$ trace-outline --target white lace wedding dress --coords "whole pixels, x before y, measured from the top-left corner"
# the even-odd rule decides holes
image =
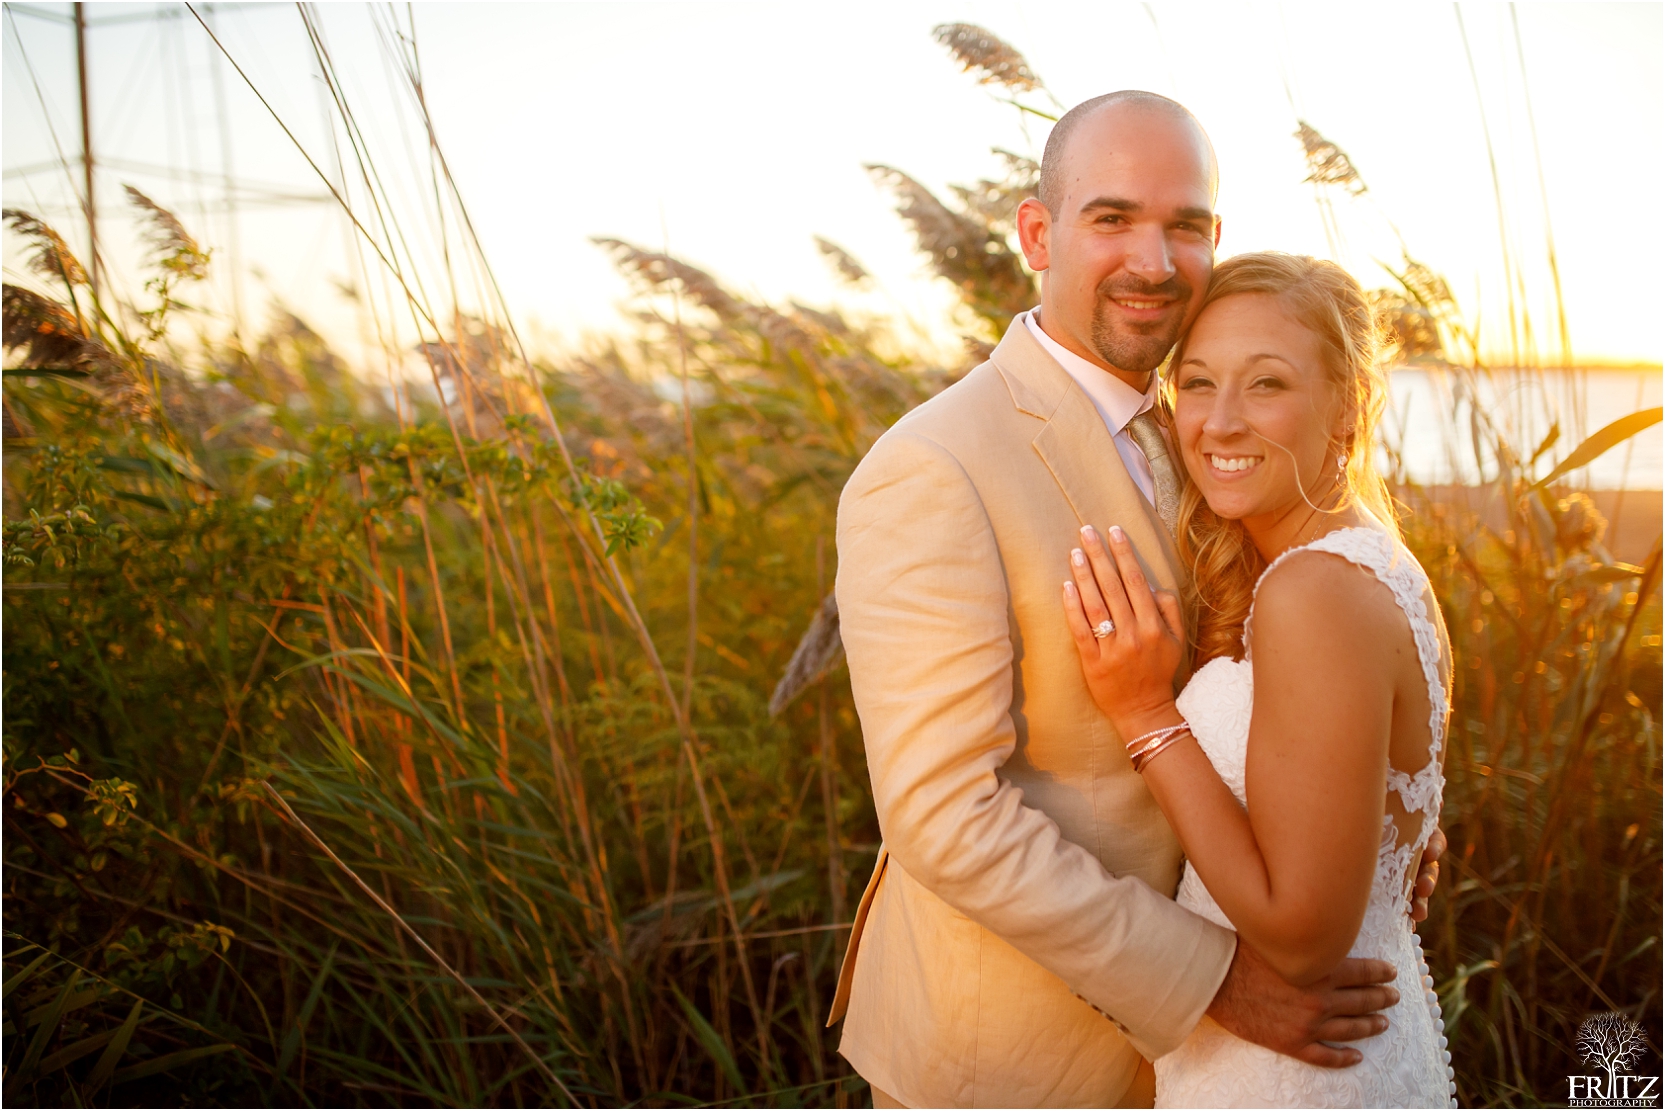
[[[1422,950],[1407,912],[1414,867],[1438,821],[1443,783],[1440,759],[1448,703],[1441,674],[1440,640],[1424,600],[1429,582],[1412,555],[1388,536],[1370,529],[1349,527],[1282,554],[1272,567],[1298,551],[1328,552],[1369,570],[1388,587],[1409,621],[1427,685],[1430,707],[1428,761],[1413,774],[1388,769],[1389,801],[1396,793],[1406,816],[1421,815],[1414,837],[1401,845],[1393,814],[1384,814],[1382,838],[1366,914],[1349,956],[1385,959],[1396,965],[1400,1002],[1385,1012],[1390,1025],[1384,1034],[1351,1044],[1363,1053],[1361,1064],[1338,1071],[1312,1066],[1235,1037],[1206,1016],[1181,1047],[1156,1061],[1156,1107],[1453,1107],[1455,1088],[1438,1002]],[[1241,661],[1218,657],[1196,672],[1177,702],[1197,741],[1238,801],[1246,805],[1245,764],[1253,696],[1252,667],[1247,657]],[[1226,927],[1231,925],[1188,862],[1176,898],[1182,905]],[[1251,650],[1247,624],[1244,635],[1246,653]]]

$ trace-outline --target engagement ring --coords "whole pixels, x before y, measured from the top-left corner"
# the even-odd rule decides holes
[[[1102,640],[1115,632],[1115,626],[1111,620],[1106,619],[1093,628],[1094,637]]]

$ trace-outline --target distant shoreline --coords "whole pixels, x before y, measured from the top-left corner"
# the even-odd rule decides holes
[[[1665,490],[1628,488],[1623,490],[1584,490],[1608,524],[1602,542],[1616,560],[1636,564],[1643,563],[1661,535],[1665,504]],[[1464,507],[1478,514],[1486,526],[1496,529],[1504,528],[1505,516],[1501,496],[1495,485],[1476,486],[1432,485],[1415,487],[1433,502]],[[1409,488],[1395,488],[1394,493],[1404,502]]]

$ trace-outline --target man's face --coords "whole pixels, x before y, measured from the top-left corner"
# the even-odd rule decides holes
[[[1136,105],[1109,105],[1082,122],[1070,138],[1056,213],[1032,199],[1020,213],[1020,235],[1030,267],[1044,271],[1042,325],[1051,336],[1079,355],[1139,378],[1158,367],[1198,310],[1211,273],[1219,225],[1213,211],[1213,166],[1204,136],[1189,122]]]

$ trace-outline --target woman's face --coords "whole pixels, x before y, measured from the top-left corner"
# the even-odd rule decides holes
[[[1329,492],[1337,469],[1336,443],[1342,442],[1337,393],[1325,370],[1320,339],[1288,314],[1272,294],[1250,293],[1227,296],[1206,306],[1192,327],[1176,376],[1175,420],[1179,445],[1188,470],[1213,511],[1222,518],[1242,520],[1253,534],[1320,500]]]

